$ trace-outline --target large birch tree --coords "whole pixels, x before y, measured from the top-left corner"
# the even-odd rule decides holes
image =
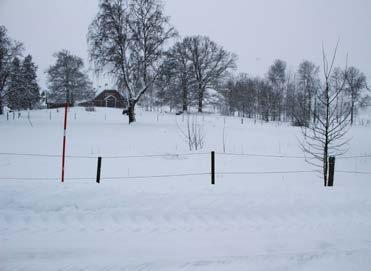
[[[165,46],[167,42],[176,35],[176,31],[169,23],[169,18],[164,15],[162,3],[158,0],[101,0],[99,4],[99,11],[89,28],[88,37],[88,41],[90,58],[94,66],[97,73],[107,73],[116,79],[118,87],[123,91],[127,93],[128,103],[128,111],[129,123],[135,122],[135,107],[144,93],[151,87],[159,74],[161,62],[164,56]]]

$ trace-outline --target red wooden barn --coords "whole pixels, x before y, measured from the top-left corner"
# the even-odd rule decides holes
[[[90,106],[101,107],[122,108],[126,108],[127,106],[127,102],[125,98],[116,90],[104,90],[91,101],[83,102],[84,103],[79,103],[79,106]]]

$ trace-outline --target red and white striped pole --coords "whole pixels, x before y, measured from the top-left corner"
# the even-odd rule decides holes
[[[64,180],[64,176],[65,158],[66,140],[66,135],[67,121],[68,103],[65,103],[65,107],[64,122],[64,129],[63,144],[62,161],[62,170],[61,181],[63,184]]]

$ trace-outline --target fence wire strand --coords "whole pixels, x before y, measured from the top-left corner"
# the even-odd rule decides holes
[[[107,159],[119,159],[142,158],[149,158],[172,157],[193,156],[206,155],[210,155],[210,152],[196,152],[194,153],[174,153],[154,154],[132,155],[117,155],[107,156],[99,155],[95,156],[81,155],[66,155],[67,158],[88,159],[97,159],[98,156]],[[251,157],[274,158],[301,159],[308,159],[304,156],[285,155],[269,154],[247,153],[220,152],[216,152],[216,154],[224,156],[242,156]],[[20,153],[4,152],[0,152],[0,155],[5,156],[24,156],[37,157],[56,158],[60,158],[62,155],[54,154],[28,153]],[[371,155],[365,154],[367,155],[343,156],[338,156],[337,159],[346,159],[367,158],[371,158]]]
[[[137,179],[142,179],[165,178],[182,177],[205,176],[210,176],[212,172],[201,172],[199,173],[192,173],[172,174],[150,175],[144,176],[146,175],[140,176],[132,176],[110,177],[102,177],[101,180],[114,180]],[[307,173],[312,173],[315,171],[262,171],[260,172],[215,172],[216,175],[254,175],[275,174],[284,174]],[[39,178],[33,177],[29,178],[25,177],[17,177],[11,178],[1,177],[0,180],[19,181],[23,180],[28,181],[35,181],[39,180],[42,181],[59,180],[60,178],[43,177]],[[95,177],[80,177],[72,178],[74,177],[69,177],[64,180],[95,180]]]
[[[298,159],[305,159],[305,157],[303,156],[297,156],[283,155],[265,154],[261,154],[243,153],[233,153],[227,152],[229,153],[223,153],[217,152],[216,154],[220,155],[231,156],[238,156],[255,157],[272,158],[281,158]]]
[[[71,155],[66,155],[66,158],[90,159],[96,159],[99,157],[98,156],[103,158],[106,159],[120,159],[141,158],[150,158],[171,157],[193,156],[204,155],[208,155],[211,153],[207,152],[200,152],[198,153],[172,153],[158,154],[136,155],[127,155],[107,156],[103,156],[99,155],[95,156]],[[56,158],[60,158],[63,156],[61,155],[49,154],[27,153],[19,153],[1,152],[0,155],[5,156],[24,156],[35,157]]]
[[[171,174],[153,175],[143,176],[131,176],[111,177],[103,177],[99,180],[112,180],[131,179],[144,179],[149,178],[147,179],[158,178],[163,178],[180,177],[199,176],[210,175],[210,173],[184,173],[182,174]],[[1,177],[0,180],[11,180],[9,181],[16,180],[41,180],[41,181],[45,180],[49,181],[50,180],[58,180],[61,178],[50,178],[52,177],[44,178],[38,178],[34,177],[30,178],[23,177],[7,178]],[[68,177],[70,178],[65,178],[65,180],[96,180],[96,178],[94,177],[78,177],[74,178],[72,177]]]
[[[217,175],[258,175],[275,174],[291,174],[308,173],[312,173],[317,172],[314,170],[298,170],[294,171],[260,171],[242,172],[216,172]]]
[[[371,175],[371,172],[365,171],[346,171],[341,170],[337,171],[334,173],[339,173],[354,174],[367,175]]]
[[[131,176],[109,177],[105,177],[101,178],[101,181],[108,181],[138,179],[151,179],[170,178],[187,177],[204,176],[208,176],[212,174],[209,172],[201,172],[199,173],[193,173],[171,174],[150,175],[136,176]],[[229,172],[215,172],[216,175],[264,175],[293,174],[297,174],[316,173],[316,170],[297,170],[293,171],[261,171]],[[0,181],[49,181],[58,180],[61,178],[43,177],[38,178],[34,177],[0,177]],[[92,181],[97,179],[94,177],[70,177],[64,179],[67,181]],[[367,175],[371,175],[371,172],[365,171],[336,171],[336,173],[355,174]]]

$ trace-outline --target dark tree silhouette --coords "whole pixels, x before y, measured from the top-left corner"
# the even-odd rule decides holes
[[[101,0],[99,6],[99,11],[89,28],[88,39],[90,58],[95,67],[96,73],[106,72],[115,78],[120,89],[127,92],[128,102],[128,110],[129,123],[135,122],[135,107],[138,102],[144,93],[151,87],[158,76],[162,59],[164,55],[164,47],[167,41],[176,35],[175,29],[169,25],[169,18],[163,14],[163,7],[160,1],[156,0]]]
[[[310,112],[315,116],[315,121],[310,123],[308,126],[303,128],[303,134],[304,140],[300,143],[305,154],[308,155],[307,160],[309,163],[320,168],[323,176],[324,185],[327,186],[328,176],[328,163],[329,157],[343,154],[346,150],[346,146],[349,141],[346,136],[350,126],[350,107],[343,103],[339,102],[338,98],[344,91],[346,83],[345,77],[340,81],[335,82],[331,79],[334,69],[334,63],[336,56],[338,45],[337,45],[333,54],[331,62],[329,64],[323,48],[323,66],[324,84],[318,92],[316,98],[318,101],[318,110]]]

